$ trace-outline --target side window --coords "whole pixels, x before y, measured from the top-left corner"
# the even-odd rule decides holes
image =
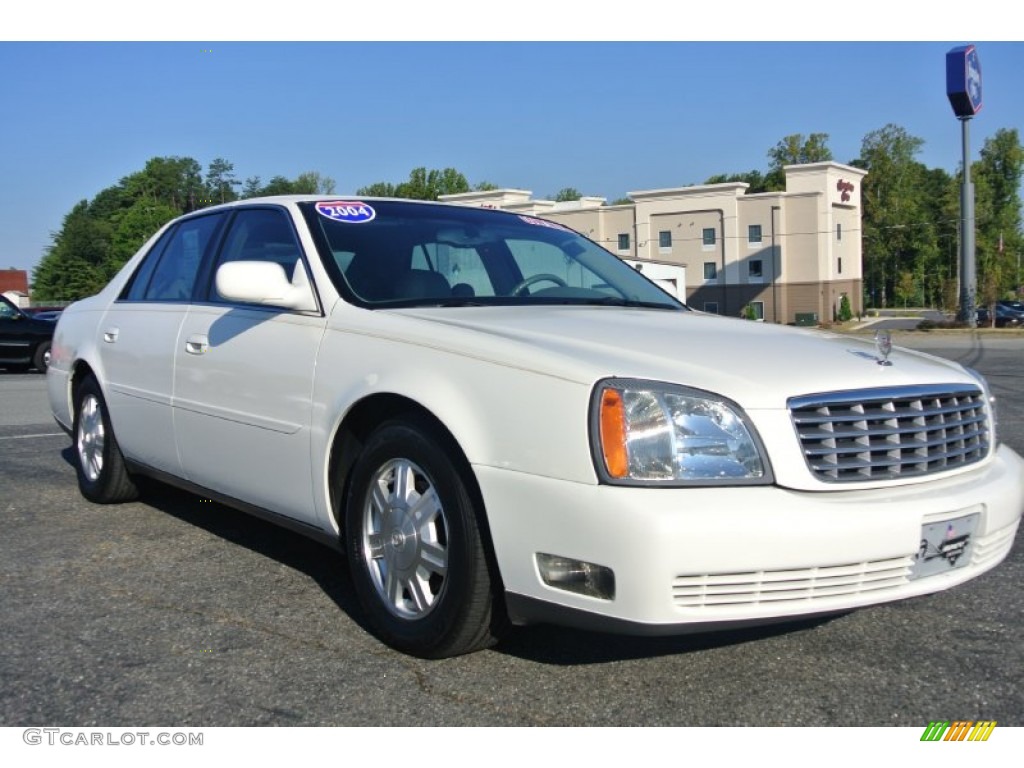
[[[186,220],[180,223],[171,236],[147,285],[141,298],[147,301],[189,301],[203,255],[222,217],[218,214]]]
[[[238,211],[231,223],[216,266],[233,261],[262,261],[280,264],[289,280],[293,279],[296,264],[301,261],[301,250],[288,217],[283,211],[267,208],[257,208]],[[220,296],[212,296],[215,301]]]
[[[239,211],[232,221],[218,260],[218,265],[233,261],[268,261],[281,264],[290,280],[296,264],[301,258],[301,252],[293,229],[285,212],[276,209],[260,208]]]
[[[137,301],[143,300],[154,271],[160,260],[161,255],[175,232],[175,227],[170,227],[152,247],[144,258],[120,296],[120,300]]]

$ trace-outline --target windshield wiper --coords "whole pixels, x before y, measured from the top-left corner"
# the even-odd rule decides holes
[[[620,306],[634,308],[647,308],[667,310],[677,310],[681,307],[661,302],[644,301],[613,296],[607,296],[607,297],[591,299],[583,299],[579,303],[586,305]]]
[[[478,307],[487,306],[486,304],[472,297],[453,297],[453,298],[441,300],[435,303],[431,303],[431,306],[444,307]]]

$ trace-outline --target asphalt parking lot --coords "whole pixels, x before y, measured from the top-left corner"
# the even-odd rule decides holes
[[[923,726],[934,719],[995,720],[1001,725],[1024,725],[1024,542],[995,570],[950,592],[864,610],[829,620],[772,628],[678,638],[636,639],[541,627],[520,629],[495,649],[435,663],[405,657],[379,644],[364,628],[343,565],[336,554],[305,539],[195,496],[155,485],[138,503],[95,507],[78,495],[68,440],[50,420],[42,375],[0,371],[0,634],[0,726],[471,725],[784,725]],[[957,336],[918,334],[895,340],[963,362],[986,374],[999,400],[1001,438],[1024,454],[1024,338],[971,333]]]

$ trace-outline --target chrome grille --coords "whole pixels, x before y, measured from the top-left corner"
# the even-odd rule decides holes
[[[987,455],[990,443],[985,397],[981,389],[964,386],[949,385],[864,390],[823,394],[789,399],[788,404],[804,457],[813,475],[824,482],[840,483],[905,478],[932,474],[975,463]]]

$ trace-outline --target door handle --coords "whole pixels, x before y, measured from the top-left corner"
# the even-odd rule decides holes
[[[103,338],[104,342],[109,343],[115,343],[117,340],[119,332],[118,328],[115,327],[106,329],[103,333]]]
[[[209,341],[206,335],[191,335],[186,341],[185,348],[189,354],[200,355],[208,351],[209,347]]]

